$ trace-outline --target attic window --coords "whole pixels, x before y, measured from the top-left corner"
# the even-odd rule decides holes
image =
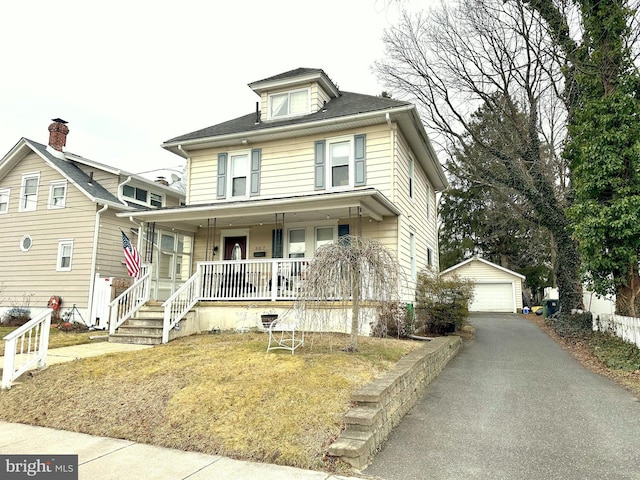
[[[278,118],[288,116],[304,114],[310,112],[309,98],[310,94],[309,89],[303,89],[294,91],[275,94],[269,96],[269,118]]]

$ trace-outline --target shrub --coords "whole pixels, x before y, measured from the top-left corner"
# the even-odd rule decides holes
[[[461,279],[455,276],[443,278],[428,268],[419,274],[416,291],[416,332],[422,331],[426,333],[439,334],[452,333],[462,326],[469,314],[469,304],[473,297],[474,285],[472,281]]]
[[[371,335],[375,337],[390,337],[403,338],[409,336],[413,331],[413,319],[414,321],[413,309],[407,305],[399,302],[383,302],[377,308],[377,317],[375,322],[372,326]]]
[[[2,315],[2,319],[1,324],[8,326],[20,326],[28,322],[31,318],[31,312],[29,308],[23,307],[18,307],[14,306],[8,310]]]
[[[561,313],[552,317],[545,319],[546,323],[560,336],[568,340],[573,341],[586,340],[591,336],[592,330],[592,314],[589,312],[582,312],[568,315]]]

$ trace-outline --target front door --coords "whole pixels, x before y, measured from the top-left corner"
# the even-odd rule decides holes
[[[224,242],[224,260],[233,260],[246,259],[246,242],[247,236],[242,236],[240,237],[225,237]],[[238,251],[239,252],[239,259],[238,256]]]

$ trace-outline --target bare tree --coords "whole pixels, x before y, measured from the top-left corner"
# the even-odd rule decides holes
[[[436,139],[445,152],[462,152],[470,155],[449,155],[450,161],[458,171],[479,186],[514,191],[529,203],[535,221],[551,233],[550,243],[557,248],[554,270],[560,290],[562,308],[569,310],[580,306],[579,258],[566,215],[568,184],[567,169],[560,153],[565,136],[566,114],[563,97],[565,89],[561,55],[547,34],[544,23],[538,16],[519,1],[485,0],[461,0],[453,7],[444,5],[427,13],[404,13],[399,25],[385,32],[386,57],[375,64],[375,70],[396,98],[410,98],[418,104],[428,128],[436,132]],[[481,109],[506,125],[504,138],[487,137],[474,121],[474,114]],[[471,149],[483,149],[494,162],[490,164],[460,163],[459,159],[472,158]]]

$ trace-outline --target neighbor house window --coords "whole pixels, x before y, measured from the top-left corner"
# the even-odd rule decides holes
[[[60,181],[58,182],[53,182],[50,184],[49,199],[48,208],[64,208],[66,203],[66,199],[67,181]]]
[[[148,204],[148,191],[144,189],[136,187],[129,185],[123,185],[123,196],[130,198],[134,200],[139,203]]]
[[[71,265],[73,246],[73,240],[60,240],[58,244],[57,271],[71,271]]]
[[[269,118],[274,118],[292,115],[296,115],[308,113],[310,108],[309,103],[309,89],[304,89],[295,91],[276,94],[269,96]]]
[[[20,247],[21,251],[26,252],[30,250],[33,244],[33,242],[31,236],[27,234],[23,236],[20,242]]]
[[[40,174],[27,174],[22,176],[21,193],[19,211],[32,211],[36,210],[38,189]]]
[[[244,197],[248,196],[247,188],[248,186],[249,164],[249,153],[244,153],[242,154],[237,154],[231,155],[231,160],[230,164],[231,170],[229,178],[231,195],[233,197]]]
[[[150,205],[156,207],[162,207],[163,205],[163,199],[162,195],[151,193],[150,196]]]
[[[2,189],[4,190],[0,190],[0,214],[9,212],[8,211],[9,205],[10,189]]]

